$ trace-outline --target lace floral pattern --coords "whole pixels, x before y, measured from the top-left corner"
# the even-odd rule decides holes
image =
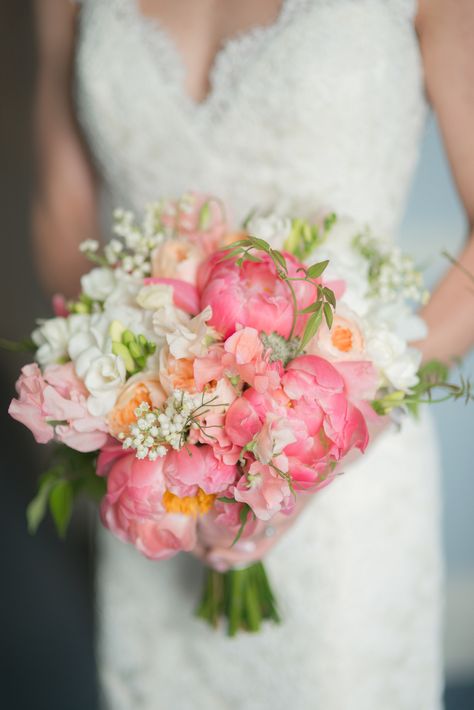
[[[82,0],[77,55],[77,101],[81,122],[113,203],[138,209],[159,194],[176,195],[191,187],[220,195],[230,206],[237,222],[258,203],[308,215],[316,208],[328,208],[390,233],[396,225],[416,159],[425,112],[421,65],[413,24],[415,0],[285,0],[276,23],[233,38],[220,50],[212,71],[210,95],[197,105],[183,91],[184,68],[173,43],[157,23],[141,17],[136,0]],[[231,642],[191,617],[200,583],[199,563],[184,556],[160,564],[151,563],[105,533],[100,534],[101,558],[98,574],[99,656],[106,703],[114,710],[154,710],[158,707],[186,710],[276,710],[322,708],[330,710],[440,710],[440,570],[438,528],[438,468],[435,441],[429,420],[419,425],[408,422],[401,434],[385,433],[348,477],[321,492],[267,562],[283,604],[284,626],[266,629],[260,637],[241,637]]]

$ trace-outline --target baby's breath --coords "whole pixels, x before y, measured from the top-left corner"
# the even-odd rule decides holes
[[[187,442],[191,429],[204,428],[199,422],[199,417],[206,413],[208,406],[212,406],[215,398],[205,400],[205,394],[191,394],[183,390],[176,389],[167,399],[161,409],[152,409],[147,402],[141,403],[135,410],[136,421],[130,427],[128,432],[121,432],[118,437],[122,442],[123,449],[135,449],[137,458],[153,460],[165,456],[169,449],[180,450]]]

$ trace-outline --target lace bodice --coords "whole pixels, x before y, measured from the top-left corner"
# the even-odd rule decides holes
[[[81,121],[114,203],[142,210],[144,203],[163,195],[173,196],[189,189],[211,192],[223,198],[237,221],[257,205],[308,214],[317,208],[332,209],[381,230],[391,231],[397,221],[417,154],[417,146],[424,113],[423,89],[418,47],[412,23],[415,5],[414,0],[284,0],[278,19],[270,27],[258,28],[228,41],[218,53],[211,73],[211,92],[202,104],[195,104],[184,91],[184,66],[174,43],[157,22],[140,15],[137,0],[82,0],[81,25],[77,56],[77,98]]]

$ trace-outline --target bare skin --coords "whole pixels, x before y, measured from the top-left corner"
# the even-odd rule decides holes
[[[40,276],[47,290],[73,296],[77,293],[79,277],[86,267],[78,253],[78,245],[84,238],[98,238],[96,182],[87,152],[78,132],[70,98],[70,81],[77,10],[65,0],[36,0],[39,59],[35,118],[37,142],[37,183],[33,208],[33,236]],[[474,89],[474,53],[471,46],[474,33],[474,3],[470,0],[420,0],[416,25],[423,61],[428,97],[437,116],[454,179],[466,214],[469,236],[459,261],[466,270],[474,274]],[[196,0],[136,0],[144,15],[157,18],[173,40],[186,68],[186,91],[196,103],[204,101],[211,90],[209,74],[220,46],[231,37],[255,26],[273,24],[281,9],[281,0]],[[423,313],[430,330],[429,337],[418,345],[426,359],[436,358],[449,362],[456,356],[462,356],[474,343],[474,299],[471,292],[472,284],[459,268],[452,267],[438,286]],[[254,550],[231,550],[211,544],[211,550],[201,551],[208,561],[216,557],[228,564],[259,559],[280,536],[280,531],[270,539],[256,535]]]

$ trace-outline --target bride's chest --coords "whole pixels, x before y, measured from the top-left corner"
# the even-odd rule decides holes
[[[412,23],[414,0],[286,0],[279,18],[272,26],[249,32],[227,43],[218,54],[212,70],[210,93],[202,104],[196,104],[186,95],[183,64],[173,43],[160,27],[139,15],[136,0],[84,0],[77,56],[77,82],[79,109],[87,135],[100,162],[130,171],[135,167],[146,174],[150,160],[168,170],[187,171],[190,186],[194,174],[204,162],[209,173],[238,175],[245,165],[258,173],[258,181],[280,181],[285,173],[302,184],[321,181],[321,172],[332,183],[353,165],[362,181],[366,172],[379,178],[382,165],[389,170],[390,152],[417,136],[423,109],[422,74],[417,42]]]

